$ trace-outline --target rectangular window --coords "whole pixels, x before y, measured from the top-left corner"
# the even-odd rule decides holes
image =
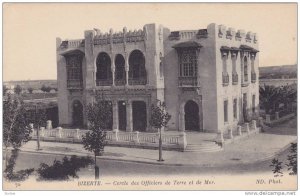
[[[252,95],[252,112],[255,113],[255,95]]]
[[[236,97],[233,101],[233,115],[234,119],[237,119],[237,99]]]
[[[224,103],[224,122],[228,122],[228,100],[225,100]]]

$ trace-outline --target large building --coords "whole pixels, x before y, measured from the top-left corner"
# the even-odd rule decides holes
[[[124,27],[123,31],[104,33],[97,29],[84,31],[84,39],[62,41],[57,37],[57,60],[59,121],[62,126],[69,126],[78,127],[85,126],[87,122],[85,115],[85,105],[94,101],[97,93],[101,94],[103,99],[110,101],[113,113],[110,128],[114,130],[133,131],[151,131],[152,129],[149,124],[151,105],[159,100],[165,101],[168,112],[172,115],[167,130],[210,132],[218,132],[225,131],[230,127],[234,127],[243,122],[258,112],[259,96],[258,68],[259,64],[258,52],[258,38],[256,34],[242,30],[236,31],[232,28],[227,28],[223,25],[209,24],[206,29],[173,31],[158,24],[146,24],[141,30],[129,31]]]

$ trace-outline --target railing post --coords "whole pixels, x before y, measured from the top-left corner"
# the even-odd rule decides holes
[[[231,126],[228,130],[228,134],[230,140],[231,139],[233,138],[233,133],[232,128]]]
[[[139,132],[137,131],[133,132],[135,133],[134,141],[135,143],[139,143]]]
[[[279,112],[275,112],[275,119],[278,120],[279,118]]]
[[[180,132],[179,135],[178,146],[179,144],[180,149],[184,150],[185,149],[187,145],[186,134],[185,132]]]
[[[267,123],[271,123],[271,116],[268,114],[266,114],[266,121]]]
[[[40,127],[40,136],[44,137],[45,135],[45,127]]]
[[[217,134],[216,142],[220,144],[221,144],[222,148],[224,144],[224,140],[223,131],[219,131]]]
[[[59,138],[62,138],[62,127],[58,127],[57,130],[58,130],[58,134]]]
[[[118,135],[119,130],[113,130],[113,134],[112,141],[118,141],[119,140]]]
[[[239,124],[237,127],[237,133],[240,137],[242,134],[242,128]]]
[[[80,140],[80,138],[79,129],[76,129],[76,138]]]
[[[252,128],[255,132],[257,129],[256,120],[252,120]]]
[[[47,121],[46,129],[48,130],[52,129],[52,121],[50,120]]]
[[[249,135],[250,130],[249,129],[249,123],[245,123],[245,130]]]

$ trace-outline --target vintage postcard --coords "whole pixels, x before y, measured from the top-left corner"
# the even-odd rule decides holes
[[[283,191],[287,195],[294,195],[297,187],[297,3],[10,3],[3,3],[3,107],[2,162],[3,191],[28,190],[251,190]]]

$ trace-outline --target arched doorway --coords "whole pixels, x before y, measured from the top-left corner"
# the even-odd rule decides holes
[[[82,103],[78,100],[74,100],[76,101],[73,101],[73,105],[72,106],[73,110],[72,117],[72,123],[73,127],[80,128],[78,127],[83,127],[83,107]]]
[[[127,123],[126,110],[126,105],[125,101],[119,101],[118,104],[118,116],[119,114],[118,118],[119,122],[118,121],[119,125],[119,130],[127,131],[126,130]]]
[[[195,131],[199,131],[200,130],[199,121],[199,107],[197,103],[191,100],[187,101],[184,107],[185,117],[185,130]]]
[[[138,131],[146,131],[147,125],[147,114],[146,103],[143,101],[133,101],[132,104],[132,110],[133,130]]]

